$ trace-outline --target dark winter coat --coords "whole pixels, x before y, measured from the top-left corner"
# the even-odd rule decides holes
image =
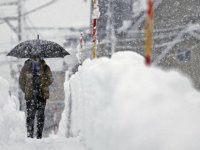
[[[32,62],[32,60],[28,59],[29,60],[25,61],[23,68],[21,70],[19,79],[19,83],[20,87],[24,93],[25,95],[25,99],[27,100],[31,100],[33,97],[33,84],[35,79],[33,75]],[[38,96],[42,97],[44,99],[48,99],[49,97],[49,87],[52,83],[53,82],[52,73],[48,65],[46,64],[44,60],[40,60],[39,63],[39,68],[40,68],[38,72],[39,76],[38,77],[40,84],[39,83],[39,88],[38,90],[40,91]]]

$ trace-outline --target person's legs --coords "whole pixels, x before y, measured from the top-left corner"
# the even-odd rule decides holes
[[[42,138],[42,134],[44,125],[45,117],[45,112],[46,100],[45,100],[41,98],[38,99],[37,114],[37,138],[40,139]]]
[[[33,138],[34,130],[34,122],[36,111],[36,107],[35,102],[34,100],[30,100],[26,102],[27,116],[26,120],[27,132],[27,137]]]

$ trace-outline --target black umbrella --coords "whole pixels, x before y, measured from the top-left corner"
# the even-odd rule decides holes
[[[49,58],[62,57],[62,58],[69,54],[65,49],[58,44],[54,42],[50,41],[42,40],[39,39],[39,35],[37,40],[31,40],[25,41],[19,44],[8,53],[7,56],[13,56],[19,58],[29,58],[34,55],[37,55],[43,58]]]

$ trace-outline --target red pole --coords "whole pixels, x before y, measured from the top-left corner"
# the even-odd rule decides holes
[[[98,4],[98,0],[92,0],[93,4],[93,16],[92,14],[93,21],[92,19],[93,23],[92,21],[93,26],[92,31],[93,38],[93,42],[92,57],[93,59],[97,57],[96,54],[97,49],[96,51],[97,47],[97,19],[99,18],[100,14]]]
[[[153,0],[148,0],[147,16],[146,27],[146,33],[145,48],[145,63],[146,65],[150,65],[151,63],[152,47],[152,38],[153,22]]]
[[[93,50],[92,54],[93,58],[96,58],[96,47],[97,33],[97,19],[95,19],[97,18],[93,19]]]

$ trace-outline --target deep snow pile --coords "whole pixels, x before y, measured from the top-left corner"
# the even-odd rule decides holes
[[[189,80],[179,73],[174,71],[166,72],[154,67],[145,67],[143,58],[135,53],[131,52],[121,52],[116,54],[110,59],[104,58],[93,60],[86,60],[75,75],[71,77],[70,81],[72,101],[72,115],[71,132],[75,135],[81,135],[87,146],[95,150],[154,150],[187,150],[189,149],[196,150],[200,148],[200,94],[194,90]]]
[[[24,139],[25,135],[25,121],[24,113],[18,111],[18,106],[17,102],[14,97],[10,97],[9,94],[9,86],[8,82],[4,79],[0,77],[0,116],[1,114],[0,121],[0,146],[5,143],[21,141]]]

